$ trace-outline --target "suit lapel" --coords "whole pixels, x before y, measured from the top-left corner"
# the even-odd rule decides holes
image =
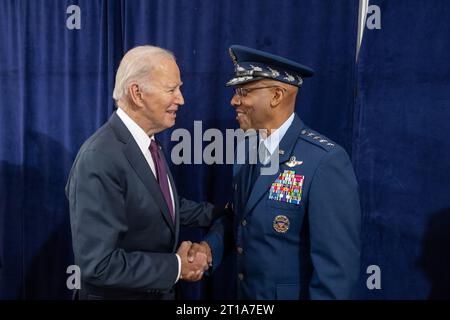
[[[248,196],[249,166],[248,164],[236,164],[233,168],[233,188],[239,188],[234,190],[234,207],[237,214],[241,214],[241,208],[244,208],[245,202]]]
[[[175,233],[174,224],[170,215],[170,213],[164,198],[159,185],[138,145],[126,127],[117,115],[114,113],[110,120],[110,122],[119,139],[126,144],[124,148],[124,152],[130,164],[161,210],[164,218],[172,231]],[[174,191],[173,184],[172,187]]]
[[[281,164],[289,160],[298,137],[299,136],[304,125],[303,123],[297,115],[295,115],[293,122],[280,142],[278,150],[283,150],[283,153],[278,155],[276,153],[272,156],[279,156],[279,168]],[[268,189],[270,189],[271,185],[276,179],[280,172],[280,169],[278,168],[277,172],[271,175],[260,175],[257,179],[245,206],[245,210],[244,215],[248,214],[256,205],[260,200],[266,193]]]

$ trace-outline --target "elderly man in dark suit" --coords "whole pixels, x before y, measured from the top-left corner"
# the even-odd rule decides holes
[[[186,255],[191,243],[183,242],[176,252],[180,226],[209,226],[219,211],[210,204],[193,202],[179,197],[160,145],[155,139],[154,135],[174,125],[177,111],[184,101],[181,91],[180,72],[172,53],[158,47],[142,46],[130,50],[123,58],[118,69],[113,95],[118,109],[104,125],[83,144],[72,167],[66,188],[66,193],[69,200],[73,246],[76,264],[81,268],[81,282],[80,299],[174,299],[174,284],[180,279],[191,281],[199,280],[208,266],[206,255],[198,254],[192,262],[188,262]]]

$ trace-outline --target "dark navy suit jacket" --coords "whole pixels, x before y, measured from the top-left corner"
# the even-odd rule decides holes
[[[361,217],[357,183],[350,160],[345,150],[335,143],[306,127],[296,114],[291,125],[280,142],[279,169],[274,175],[260,175],[253,186],[250,185],[250,166],[246,164],[235,164],[233,177],[234,211],[231,217],[223,217],[216,222],[205,239],[212,248],[214,269],[219,264],[227,247],[232,247],[236,256],[236,266],[237,296],[242,299],[349,299],[359,274],[360,260],[360,231]],[[269,195],[272,185],[286,169],[292,171],[303,179],[300,203],[291,203],[270,199]],[[297,162],[289,162],[294,155]],[[287,165],[295,163],[292,168]]]
[[[70,206],[70,216],[75,263],[81,268],[82,287],[80,293],[80,298],[97,299],[129,298],[134,299],[170,299],[174,297],[173,288],[178,272],[178,262],[175,254],[177,247],[180,225],[208,227],[217,212],[211,204],[193,202],[179,197],[172,176],[168,170],[175,203],[176,220],[173,224],[168,208],[158,184],[145,158],[131,134],[119,117],[114,113],[107,123],[83,144],[72,167],[66,188],[66,192]]]

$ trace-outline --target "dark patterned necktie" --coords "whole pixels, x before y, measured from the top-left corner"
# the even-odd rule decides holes
[[[153,138],[152,140],[149,149],[154,162],[158,182],[169,209],[169,211],[173,221],[174,221],[174,212],[170,192],[168,181],[167,174],[166,166],[156,142]]]
[[[266,148],[263,140],[260,140],[259,145],[257,151],[258,156],[257,157],[257,163],[255,164],[250,164],[250,178],[248,192],[247,199],[249,198],[252,191],[256,183],[257,178],[260,176],[261,172],[261,168],[265,166],[265,161],[267,161],[267,158],[269,154],[267,148]]]

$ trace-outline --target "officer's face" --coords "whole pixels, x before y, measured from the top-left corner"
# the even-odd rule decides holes
[[[180,77],[180,71],[175,61],[170,58],[163,58],[159,64],[157,69],[153,71],[150,83],[147,89],[143,90],[142,97],[142,105],[141,114],[145,119],[149,126],[153,131],[158,132],[171,127],[175,124],[176,114],[180,105],[184,105],[184,99],[180,89],[182,83]]]
[[[237,89],[231,101],[231,105],[235,108],[237,114],[236,118],[239,123],[241,129],[245,131],[249,129],[267,129],[272,117],[270,105],[270,101],[273,96],[273,86],[263,80],[249,83],[236,87],[241,89]]]

